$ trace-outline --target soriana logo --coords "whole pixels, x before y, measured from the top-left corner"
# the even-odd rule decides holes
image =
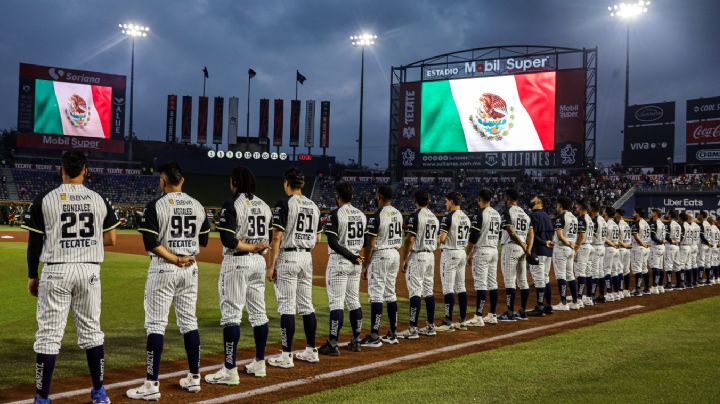
[[[705,143],[720,142],[720,119],[711,120],[692,122],[687,122],[686,133],[686,141],[688,144],[695,143]]]

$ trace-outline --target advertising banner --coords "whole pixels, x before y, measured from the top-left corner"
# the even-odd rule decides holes
[[[230,97],[228,107],[228,144],[237,144],[238,127],[238,117],[239,99],[236,97]]]
[[[182,143],[191,143],[191,131],[192,109],[192,96],[183,96],[182,101],[182,126],[181,131]]]
[[[710,120],[694,121],[686,123],[686,143],[689,145],[703,143],[715,143],[720,142],[720,119],[712,119]]]
[[[330,101],[321,101],[320,127],[320,142],[319,146],[322,148],[329,148],[330,124]]]
[[[27,134],[21,133],[17,135],[16,147],[21,148],[37,148],[52,149],[71,150],[92,151],[121,154],[124,153],[125,142],[120,140],[67,136]]]
[[[207,143],[208,114],[208,97],[204,96],[199,96],[199,103],[197,138],[197,144],[203,144]]]
[[[627,111],[628,125],[632,126],[641,125],[656,124],[671,123],[675,122],[675,102],[661,102],[659,103],[633,105],[629,106]]]
[[[305,141],[304,146],[310,148],[314,147],[314,132],[315,100],[307,100],[306,103],[305,128]]]
[[[213,132],[213,144],[222,144],[223,126],[224,104],[224,97],[215,97],[214,101]]]
[[[720,96],[717,97],[688,100],[686,104],[686,120],[688,121],[706,119],[720,118]]]
[[[668,158],[672,159],[674,155],[674,124],[669,124],[665,125],[660,125],[628,127],[624,137],[624,149],[622,155],[622,161],[623,165],[648,167],[659,166],[663,166],[668,164]]]
[[[269,99],[261,99],[259,105],[260,105],[259,118],[259,143],[263,145],[268,145],[269,127]]]
[[[290,133],[289,146],[294,147],[299,146],[299,128],[300,114],[301,102],[298,100],[291,100],[290,128]]]
[[[173,143],[176,141],[176,126],[177,104],[177,95],[168,95],[167,107],[166,130],[166,142]]]
[[[283,136],[283,99],[274,99],[274,119],[273,146],[282,146]]]

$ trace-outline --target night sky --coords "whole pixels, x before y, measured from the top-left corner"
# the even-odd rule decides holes
[[[258,74],[253,80],[251,107],[251,134],[257,134],[258,98],[294,98],[296,68],[308,78],[300,90],[300,98],[332,101],[330,152],[343,162],[355,157],[359,102],[360,50],[350,44],[349,36],[367,31],[378,35],[377,45],[366,50],[365,83],[364,163],[370,167],[387,165],[390,68],[443,53],[477,47],[522,44],[599,48],[598,111],[598,160],[609,164],[620,159],[625,59],[625,22],[609,17],[608,2],[594,0],[410,1],[265,0],[221,1],[4,1],[0,20],[0,89],[0,129],[17,127],[18,64],[22,62],[121,74],[130,75],[130,41],[120,33],[117,23],[132,22],[150,26],[150,35],[136,42],[135,133],[142,139],[164,140],[167,94],[201,96],[203,66],[209,67],[208,96],[240,97],[240,133],[244,133],[248,67],[254,68]],[[709,0],[658,0],[651,4],[649,12],[631,23],[631,71],[630,104],[677,100],[676,160],[683,162],[685,99],[720,95],[720,2]],[[193,116],[193,136],[197,121]],[[285,144],[288,137],[286,115]]]

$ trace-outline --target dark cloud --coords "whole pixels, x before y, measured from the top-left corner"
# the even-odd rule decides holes
[[[150,25],[151,35],[136,43],[136,134],[145,139],[161,139],[164,134],[165,101],[167,93],[199,95],[202,90],[202,66],[209,66],[208,96],[239,96],[244,117],[247,67],[252,67],[259,73],[253,81],[251,134],[257,132],[257,98],[294,98],[295,68],[309,78],[299,93],[302,99],[332,100],[331,152],[345,161],[356,156],[359,90],[360,51],[351,46],[348,36],[366,30],[379,34],[378,44],[366,53],[365,134],[365,163],[386,166],[387,154],[390,67],[450,51],[483,46],[518,44],[535,44],[577,47],[599,47],[598,138],[598,158],[607,161],[618,160],[624,83],[625,25],[607,16],[607,3],[595,0],[493,1],[368,0],[364,1],[127,1],[45,1],[5,1],[0,19],[0,89],[0,126],[15,127],[17,108],[17,63],[22,62],[63,66],[129,75],[129,42],[118,33],[117,24],[125,21]],[[657,0],[648,14],[631,25],[631,103],[671,100],[679,101],[678,120],[683,121],[685,98],[720,95],[720,50],[718,46],[720,3],[711,0],[677,1]]]

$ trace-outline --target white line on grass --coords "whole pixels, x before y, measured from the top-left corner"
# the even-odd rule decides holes
[[[474,341],[439,348],[429,351],[407,355],[391,359],[346,369],[339,370],[311,377],[268,386],[243,392],[198,402],[198,404],[211,404],[231,402],[255,396],[283,390],[289,388],[308,384],[322,380],[330,379],[360,372],[398,364],[402,362],[415,360],[434,355],[460,350],[466,348],[546,330],[560,327],[580,322],[609,316],[629,311],[640,309],[644,306],[636,305],[629,307],[546,325],[522,330]]]
[[[520,330],[483,339],[439,348],[429,351],[407,355],[387,360],[331,372],[319,375],[264,387],[239,393],[199,402],[205,404],[223,403],[238,400],[269,393],[297,386],[309,384],[316,381],[330,379],[369,370],[439,354],[516,337],[532,333],[551,329],[621,313],[640,309],[645,306],[636,305],[624,308],[536,327]],[[141,384],[145,381],[144,377],[131,380],[113,383],[105,385],[106,391]],[[90,393],[88,388],[53,394],[49,397],[53,400],[74,397]],[[162,380],[185,376],[188,372],[184,370],[161,375],[158,379]],[[201,368],[200,372],[205,373],[219,369],[223,365],[214,365]],[[7,404],[33,404],[33,399],[12,402]],[[250,360],[237,361],[238,366],[248,364]]]

